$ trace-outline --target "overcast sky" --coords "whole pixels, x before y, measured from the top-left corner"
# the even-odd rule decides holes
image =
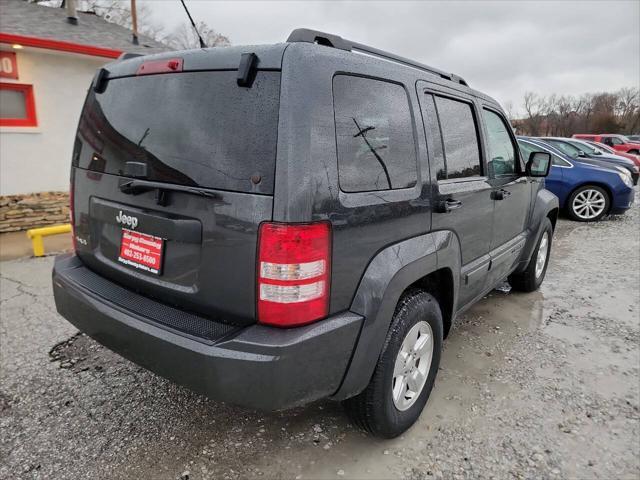
[[[471,86],[496,98],[505,107],[512,101],[515,112],[520,111],[524,92],[571,94],[615,90],[623,86],[640,86],[640,0],[618,1],[453,1],[449,2],[429,1],[237,1],[185,0],[194,19],[204,21],[238,45],[282,42],[295,27],[306,27],[337,34],[349,39],[396,53],[462,76]],[[170,29],[187,20],[179,0],[146,0],[153,10],[154,20]]]

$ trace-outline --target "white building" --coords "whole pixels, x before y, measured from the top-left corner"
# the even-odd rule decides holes
[[[0,0],[0,232],[6,211],[15,210],[9,203],[6,196],[17,196],[12,202],[35,192],[54,191],[64,192],[68,191],[70,161],[77,123],[86,92],[97,69],[116,58],[123,52],[154,53],[167,50],[165,46],[140,35],[138,45],[133,44],[131,31],[106,21],[94,14],[77,12],[77,23],[70,23],[66,9],[40,6],[21,0]]]

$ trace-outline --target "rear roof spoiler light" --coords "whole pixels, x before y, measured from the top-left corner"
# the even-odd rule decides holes
[[[137,70],[136,76],[162,73],[171,73],[183,71],[183,58],[170,58],[172,59],[155,60],[143,62]]]

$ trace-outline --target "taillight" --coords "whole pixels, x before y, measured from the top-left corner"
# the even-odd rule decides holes
[[[326,221],[306,224],[292,224],[267,222],[260,225],[259,234],[258,263],[257,271],[258,319],[260,323],[284,327],[297,326],[310,323],[328,315],[329,302],[331,247],[331,226]]]
[[[74,203],[74,178],[73,174],[70,184],[69,195],[69,211],[71,228],[73,247],[74,251],[77,251],[77,243],[75,231],[75,226]]]

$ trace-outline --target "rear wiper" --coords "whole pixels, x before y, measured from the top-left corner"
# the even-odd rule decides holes
[[[159,205],[166,205],[166,192],[172,191],[212,198],[220,198],[218,194],[212,192],[206,189],[198,187],[170,184],[137,179],[120,182],[119,189],[126,194],[136,195],[153,190],[157,190],[157,194],[156,198]]]

